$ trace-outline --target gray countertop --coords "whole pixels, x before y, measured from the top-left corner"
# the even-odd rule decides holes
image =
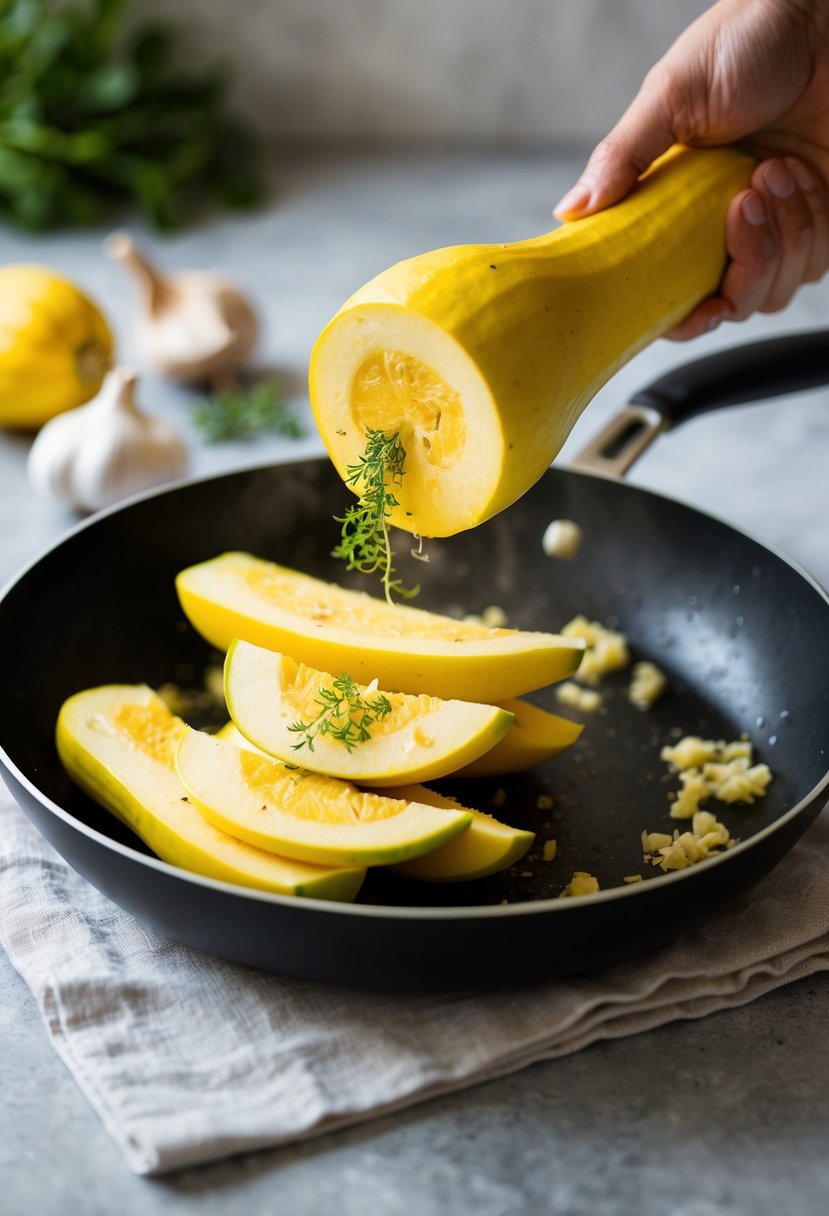
[[[221,1212],[409,1216],[474,1212],[478,1216],[599,1216],[622,1212],[650,1216],[764,1216],[765,1212],[809,1216],[829,1208],[829,1084],[829,976],[801,981],[742,1009],[591,1048],[574,1056],[302,1146],[266,1152],[151,1182],[132,1176],[48,1043],[33,999],[4,956],[0,957],[0,1216]],[[280,169],[274,205],[256,216],[206,225],[165,243],[146,237],[146,245],[170,266],[218,267],[250,289],[266,321],[261,361],[277,368],[309,426],[308,439],[199,447],[188,421],[192,398],[148,376],[141,389],[145,405],[172,418],[194,441],[192,471],[199,473],[322,451],[311,430],[304,384],[308,355],[316,333],[351,290],[384,266],[419,249],[461,241],[517,239],[551,227],[550,208],[576,171],[577,161],[538,155],[354,154],[300,158]],[[706,418],[659,441],[630,479],[713,512],[780,548],[829,584],[829,477],[829,399],[820,392]],[[670,366],[745,339],[829,324],[829,283],[805,288],[785,313],[725,329],[685,348],[660,341],[637,357],[592,402],[561,457],[566,460],[630,392]],[[100,300],[117,329],[123,359],[132,360],[133,291],[101,251],[101,233],[31,238],[0,232],[0,262],[37,261],[72,275]],[[24,475],[28,439],[0,432],[0,583],[74,522],[65,511],[34,496]]]

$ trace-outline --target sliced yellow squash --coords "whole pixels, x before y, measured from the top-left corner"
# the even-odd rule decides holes
[[[178,574],[176,585],[182,608],[194,627],[215,646],[225,651],[236,636],[334,675],[346,671],[364,685],[377,679],[381,688],[493,704],[566,678],[578,667],[584,648],[583,641],[547,634],[489,627],[374,598],[235,551],[189,568]]]
[[[186,726],[149,687],[112,685],[90,689],[67,699],[60,711],[57,727],[57,748],[68,773],[88,794],[132,829],[163,861],[212,878],[277,893],[347,901],[354,899],[364,878],[365,869],[323,867],[285,858],[246,843],[214,826],[195,808],[175,770],[175,751]]]
[[[369,429],[398,434],[406,455],[390,523],[423,536],[445,536],[475,526],[511,504],[544,473],[587,403],[623,364],[716,289],[726,265],[725,218],[731,199],[749,183],[756,160],[735,150],[674,148],[648,170],[635,190],[618,205],[534,239],[506,244],[456,246],[418,255],[385,270],[351,296],[320,334],[311,357],[310,391],[316,422],[333,462],[343,479],[360,459]]]
[[[583,725],[551,713],[520,699],[511,699],[501,703],[501,708],[513,714],[513,725],[494,747],[469,764],[453,773],[452,777],[485,777],[525,771],[552,759],[575,742],[584,729]]]
[[[266,754],[290,764],[300,764],[317,773],[343,778],[365,786],[400,785],[439,778],[483,756],[509,730],[514,717],[509,711],[477,703],[370,689],[344,676],[334,676],[297,663],[291,658],[237,639],[230,645],[225,664],[225,696],[231,717],[241,732]],[[297,724],[305,724],[305,731],[295,729]]]
[[[507,868],[526,854],[535,839],[534,833],[511,827],[482,812],[463,807],[471,812],[472,820],[468,828],[459,836],[436,849],[412,860],[392,867],[395,872],[414,879],[437,882],[451,882],[475,879],[495,873]],[[410,799],[446,810],[459,809],[457,800],[417,785],[387,791],[391,795]]]
[[[518,861],[529,849],[534,839],[534,833],[511,827],[484,813],[461,805],[460,810],[468,811],[472,817],[469,827],[451,841],[410,861],[391,867],[396,872],[410,878],[438,882],[451,882],[483,877],[506,868]],[[460,809],[457,801],[420,785],[376,791],[391,798],[402,798],[449,810]],[[238,729],[231,720],[215,736],[240,747],[263,755]]]
[[[360,791],[349,783],[289,766],[218,738],[187,728],[178,745],[176,765],[181,780],[203,814],[218,827],[258,847],[319,864],[360,865],[383,865],[404,861],[433,849],[464,831],[472,820],[471,812],[458,809],[448,810]]]

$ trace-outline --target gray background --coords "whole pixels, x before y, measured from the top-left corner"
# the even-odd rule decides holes
[[[178,0],[174,15],[190,28],[190,44],[195,55],[226,54],[237,66],[237,98],[272,137],[295,139],[389,138],[561,143],[570,145],[599,138],[635,92],[645,72],[687,24],[708,7],[702,0],[232,0]],[[138,0],[137,15],[170,14],[169,0]]]

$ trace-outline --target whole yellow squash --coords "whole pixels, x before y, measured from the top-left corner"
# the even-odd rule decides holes
[[[91,300],[71,282],[40,266],[20,264],[0,267],[0,426],[35,429],[57,414],[83,404],[97,393],[113,356],[113,338],[105,318]]]
[[[311,399],[319,430],[340,475],[345,479],[365,448],[367,429],[398,433],[406,454],[402,479],[392,487],[398,503],[388,518],[392,524],[424,536],[447,536],[475,526],[511,504],[544,473],[587,403],[623,364],[716,289],[726,265],[725,218],[730,199],[749,183],[755,160],[735,150],[676,148],[657,161],[626,200],[603,212],[526,241],[509,244],[459,246],[422,254],[384,271],[348,299],[318,338],[312,357],[310,376]]]

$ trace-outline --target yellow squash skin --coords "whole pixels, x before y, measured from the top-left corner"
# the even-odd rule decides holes
[[[716,289],[726,264],[725,217],[729,201],[748,184],[755,161],[733,149],[695,150],[676,147],[657,161],[628,199],[595,216],[567,224],[546,235],[513,244],[458,246],[427,253],[395,265],[358,290],[343,306],[318,338],[311,360],[310,391],[317,424],[337,471],[344,477],[365,447],[365,427],[398,432],[406,451],[403,479],[394,491],[400,505],[390,517],[394,525],[425,536],[447,536],[475,526],[508,506],[530,488],[549,466],[586,404],[622,365]]]
[[[393,867],[395,872],[412,879],[434,882],[458,882],[484,877],[501,871],[514,864],[528,852],[535,838],[534,833],[507,825],[482,812],[469,808],[459,808],[457,801],[420,785],[413,785],[387,793],[448,810],[466,809],[470,811],[472,820],[467,830],[452,840],[432,851]]]
[[[405,605],[388,603],[246,554],[231,552],[183,570],[175,580],[181,607],[195,629],[214,646],[225,651],[236,637],[334,675],[347,672],[363,685],[377,679],[383,689],[493,704],[567,678],[578,666],[584,652],[584,642],[555,635],[479,626]]]
[[[113,339],[105,318],[91,300],[70,282],[41,267],[30,265],[13,265],[0,268],[0,426],[28,429],[37,428],[55,415],[80,405],[96,395],[112,359]]]
[[[512,699],[501,703],[500,707],[513,715],[512,726],[495,746],[452,774],[453,778],[476,778],[522,772],[551,760],[577,741],[584,729],[583,725],[544,710],[522,699]]]
[[[322,867],[280,857],[237,839],[209,823],[189,800],[174,767],[175,744],[187,728],[148,686],[109,685],[86,690],[68,699],[61,708],[55,737],[60,758],[72,779],[94,799],[134,831],[163,861],[211,878],[274,893],[343,901],[354,900],[366,873],[362,867]]]

